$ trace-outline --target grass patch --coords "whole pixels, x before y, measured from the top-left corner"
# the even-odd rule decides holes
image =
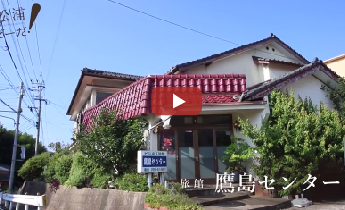
[[[189,199],[188,195],[184,193],[184,191],[178,183],[176,183],[169,189],[167,189],[162,185],[155,184],[149,191],[145,199],[145,202],[152,208],[165,207],[169,209],[170,210],[201,210],[204,208],[195,202]]]

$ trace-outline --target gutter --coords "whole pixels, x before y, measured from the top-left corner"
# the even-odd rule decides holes
[[[249,105],[263,105],[267,104],[263,102],[265,101],[261,102],[244,102],[240,103],[242,102],[230,103],[206,103],[202,105],[204,106],[234,106]]]

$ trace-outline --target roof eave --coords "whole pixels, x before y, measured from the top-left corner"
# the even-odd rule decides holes
[[[71,110],[75,101],[75,98],[79,90],[82,83],[84,77],[87,76],[93,77],[96,78],[113,79],[123,80],[128,81],[134,81],[132,82],[139,80],[139,77],[138,79],[132,78],[119,77],[108,75],[102,75],[89,72],[82,70],[82,74],[75,89],[74,94],[68,109],[66,115],[73,115],[73,113],[71,113]]]
[[[230,50],[224,52],[219,54],[215,54],[195,61],[183,63],[175,66],[168,72],[165,74],[171,75],[169,74],[173,74],[178,71],[185,71],[191,68],[199,66],[207,63],[211,63],[223,58],[226,57],[230,56],[235,53],[239,53],[247,50],[259,45],[263,45],[268,43],[272,41],[272,40],[276,41],[276,42],[290,53],[294,55],[297,59],[301,60],[304,64],[310,63],[309,61],[304,58],[301,54],[299,54],[288,45],[281,40],[277,37],[273,35],[270,35],[272,36],[246,45],[239,46]]]

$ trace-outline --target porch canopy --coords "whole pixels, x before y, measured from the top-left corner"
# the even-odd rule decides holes
[[[203,92],[202,101],[203,105],[229,105],[238,104],[241,96],[246,90],[246,75],[242,74],[215,74],[193,75],[150,75],[143,78],[124,88],[113,95],[107,98],[99,104],[88,109],[83,115],[83,123],[88,129],[91,125],[93,116],[95,116],[100,112],[102,108],[113,111],[113,110],[122,111],[124,120],[142,115],[152,114],[151,105],[151,94],[153,89],[157,87],[197,87]]]

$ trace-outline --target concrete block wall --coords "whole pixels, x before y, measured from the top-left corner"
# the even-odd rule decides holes
[[[42,195],[46,193],[47,199],[47,207],[41,208],[44,210],[143,210],[145,201],[146,193],[142,192],[135,192],[119,190],[109,189],[92,189],[88,188],[78,189],[74,187],[72,188],[67,188],[61,185],[56,192],[50,192],[49,185],[41,182],[27,182],[20,194],[28,193],[28,195],[36,195],[39,191]],[[42,186],[45,186],[44,193]]]

